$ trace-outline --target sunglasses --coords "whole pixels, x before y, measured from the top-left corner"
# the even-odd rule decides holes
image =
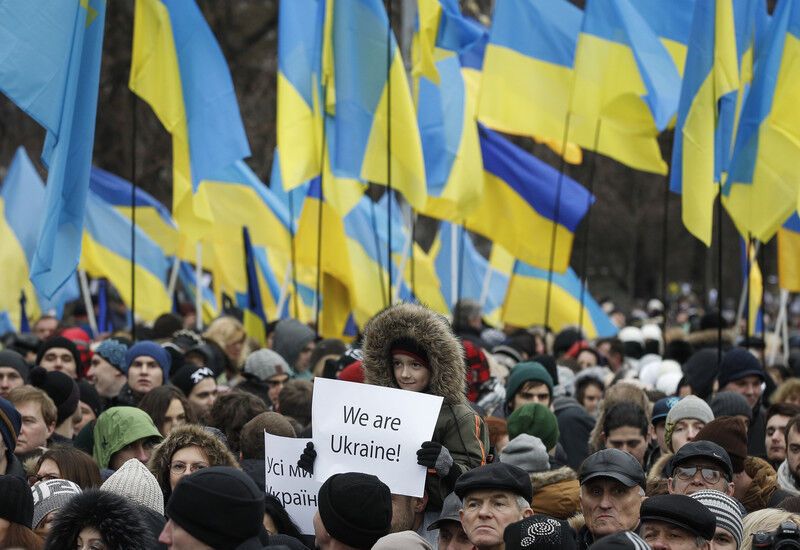
[[[698,471],[700,471],[703,480],[709,483],[718,483],[722,477],[722,473],[720,471],[710,467],[702,467],[698,466],[682,467],[675,467],[675,475],[678,479],[685,480],[689,480],[693,479]]]

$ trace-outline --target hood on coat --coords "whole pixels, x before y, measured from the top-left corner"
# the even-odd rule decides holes
[[[93,527],[99,531],[109,550],[146,550],[151,546],[150,531],[141,513],[133,503],[124,497],[111,492],[96,490],[88,490],[73,497],[60,510],[53,523],[45,545],[46,550],[58,550],[76,547],[76,540],[81,530],[86,527]]]
[[[165,502],[171,493],[170,484],[170,464],[172,457],[177,450],[191,446],[196,446],[202,449],[208,458],[210,466],[229,466],[239,469],[238,462],[222,441],[201,427],[194,425],[184,425],[174,429],[164,441],[154,448],[149,462],[148,467],[158,482],[165,496]]]
[[[534,492],[548,485],[554,484],[563,481],[578,480],[577,473],[571,468],[564,466],[559,468],[542,472],[534,473],[530,474],[531,482]]]
[[[293,370],[295,368],[295,364],[304,347],[310,342],[314,341],[315,336],[314,331],[307,326],[294,319],[284,319],[277,323],[273,336],[273,350],[282,356]]]
[[[668,490],[668,478],[664,476],[664,470],[674,454],[670,453],[663,453],[654,463],[647,474],[646,481],[646,492],[647,496],[653,496],[663,494],[667,494]]]
[[[400,338],[408,338],[414,340],[427,354],[431,373],[428,393],[444,397],[445,403],[451,404],[466,403],[465,390],[466,371],[463,348],[444,317],[421,305],[406,303],[402,303],[388,308],[377,314],[365,325],[363,347],[365,383],[386,387],[398,388],[392,369],[391,345]]]

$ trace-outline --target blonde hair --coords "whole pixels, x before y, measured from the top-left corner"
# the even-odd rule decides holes
[[[778,386],[770,398],[770,403],[772,404],[788,402],[791,398],[800,398],[800,379],[796,378],[790,378]]]
[[[227,316],[223,316],[214,320],[203,334],[203,337],[212,341],[218,345],[224,350],[228,346],[237,342],[243,339],[246,341],[247,336],[242,323],[233,317]],[[239,358],[235,358],[233,367],[238,367],[242,360],[247,355],[241,354]]]
[[[767,508],[748,513],[743,520],[743,540],[738,550],[752,550],[752,535],[759,532],[768,532],[777,529],[783,522],[790,521],[800,526],[800,515],[775,508]]]
[[[39,388],[27,385],[24,385],[11,390],[8,395],[8,399],[12,404],[17,405],[22,403],[31,402],[37,403],[40,407],[43,419],[46,425],[56,424],[57,418],[57,408],[54,402],[47,393]]]

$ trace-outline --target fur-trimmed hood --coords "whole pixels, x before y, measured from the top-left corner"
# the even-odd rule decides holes
[[[166,502],[171,493],[169,472],[171,459],[174,453],[181,448],[192,446],[200,447],[208,457],[210,466],[229,466],[239,469],[239,465],[234,456],[218,438],[197,425],[184,425],[174,429],[166,439],[153,450],[148,467],[156,478],[164,494]]]
[[[667,494],[668,490],[668,479],[664,475],[664,471],[673,455],[672,453],[663,453],[653,464],[647,473],[646,482],[646,495],[651,496],[663,494]]]
[[[444,317],[421,305],[404,303],[387,308],[372,318],[365,326],[363,346],[363,364],[366,383],[386,387],[398,388],[392,369],[391,345],[399,338],[408,338],[413,340],[427,352],[431,374],[429,393],[443,397],[445,402],[449,404],[466,403],[465,390],[465,373],[464,350]]]
[[[691,344],[695,350],[712,347],[716,348],[719,335],[718,329],[713,328],[695,331],[688,334],[684,339]],[[732,347],[735,341],[735,332],[730,329],[722,329],[722,341],[723,349]]]
[[[144,519],[133,503],[124,497],[110,492],[97,490],[87,490],[69,500],[65,506],[61,508],[54,521],[45,546],[45,550],[59,550],[69,548],[75,548],[78,535],[84,527],[93,527],[100,532],[109,550],[146,550],[151,547],[150,533]]]
[[[555,469],[531,474],[530,475],[531,482],[534,492],[543,487],[563,481],[578,480],[577,473],[571,468],[566,466]]]

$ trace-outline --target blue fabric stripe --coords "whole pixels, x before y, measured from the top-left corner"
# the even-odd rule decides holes
[[[90,190],[103,200],[115,206],[130,207],[132,200],[131,194],[132,184],[128,181],[114,174],[97,167],[93,167],[90,176]],[[138,186],[135,191],[135,207],[151,207],[158,211],[161,218],[168,224],[175,227],[175,223],[169,211],[163,204]]]

